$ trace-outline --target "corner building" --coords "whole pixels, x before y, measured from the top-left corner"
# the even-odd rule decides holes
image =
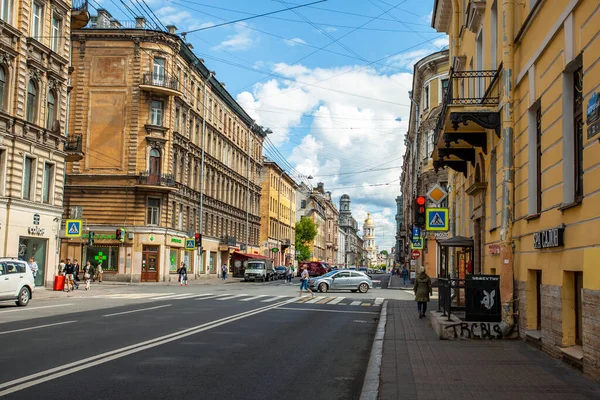
[[[105,10],[100,10],[87,27],[71,31],[74,43],[71,105],[69,119],[72,132],[82,138],[85,157],[68,165],[64,204],[66,217],[76,215],[83,220],[85,232],[95,232],[94,244],[90,245],[86,235],[80,239],[63,241],[60,255],[96,263],[102,259],[106,280],[154,282],[177,280],[176,270],[181,261],[187,265],[190,278],[216,274],[221,264],[228,264],[232,251],[258,252],[260,218],[259,209],[261,188],[259,178],[262,165],[262,144],[265,134],[242,109],[186,43],[176,35],[176,27],[170,26],[168,32],[153,29],[142,17],[134,21],[117,22]],[[202,233],[202,251],[185,249],[186,238]],[[119,242],[114,234],[119,227],[125,230],[124,242]]]
[[[600,221],[597,213],[600,206],[600,144],[597,92],[600,87],[600,6],[596,0],[496,1],[478,1],[436,0],[432,24],[438,31],[450,34],[450,81],[435,135],[434,166],[449,169],[450,203],[454,235],[472,238],[475,251],[470,256],[475,273],[500,274],[503,320],[524,339],[535,343],[545,351],[578,367],[588,374],[600,380]],[[465,258],[454,257],[451,275],[460,275]]]

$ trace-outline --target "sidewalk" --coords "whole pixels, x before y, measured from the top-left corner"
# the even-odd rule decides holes
[[[408,282],[407,286],[404,286],[403,278],[401,276],[397,275],[391,275],[390,277],[390,281],[388,285],[388,289],[412,290],[414,285],[410,283],[410,279]]]
[[[600,399],[600,385],[559,361],[519,340],[479,341],[440,341],[433,331],[428,319],[418,319],[416,303],[412,301],[389,301],[381,367],[379,394],[378,398],[382,400],[409,399],[567,399]],[[437,310],[437,303],[430,302],[428,310]]]

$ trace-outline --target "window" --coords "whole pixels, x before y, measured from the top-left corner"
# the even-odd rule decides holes
[[[440,100],[440,102],[442,102],[447,92],[449,83],[449,79],[446,78],[441,80],[441,86],[442,90]]]
[[[6,163],[7,151],[3,149],[0,148],[0,196],[4,196],[5,180],[7,175],[6,172]]]
[[[304,209],[306,208],[306,200],[301,200],[301,208]]]
[[[5,90],[7,87],[6,81],[7,77],[6,74],[6,70],[2,67],[0,67],[0,109],[4,110],[4,106]]]
[[[424,88],[423,102],[424,106],[424,110],[428,110],[429,108],[429,85],[426,85]]]
[[[490,175],[489,179],[490,183],[490,213],[491,221],[490,228],[494,230],[497,226],[497,176],[496,178],[497,170],[497,162],[496,151],[497,150],[493,149],[490,156]],[[463,213],[464,216],[464,210]]]
[[[574,141],[575,159],[575,169],[574,173],[575,185],[575,200],[580,201],[583,196],[583,176],[584,172],[583,163],[584,136],[583,111],[583,71],[581,66],[573,72],[573,87],[574,91],[573,112]]]
[[[10,23],[11,21],[11,11],[12,13],[11,6],[11,0],[0,0],[0,7],[1,5],[0,12],[0,19],[1,19],[6,22]]]
[[[163,102],[159,100],[152,100],[151,105],[151,124],[154,125],[158,126],[162,126],[163,122]]]
[[[90,261],[92,265],[96,266],[102,261],[102,267],[104,272],[111,271],[116,272],[118,268],[118,258],[119,248],[116,246],[105,247],[91,246],[86,246],[86,251],[85,258],[84,262]]]
[[[541,107],[538,106],[536,113],[536,123],[535,127],[536,131],[536,212],[541,214],[542,206],[542,161],[542,155],[541,138],[542,134],[541,123]]]
[[[51,91],[48,92],[47,102],[46,115],[46,129],[47,129],[51,130],[55,120],[55,109],[56,99],[55,92],[51,90]]]
[[[178,108],[176,108],[175,113],[175,120],[174,125],[175,131],[179,132],[180,122],[180,109]]]
[[[186,125],[187,113],[184,112],[182,115],[182,128],[180,132],[181,134],[186,135]]]
[[[32,18],[33,22],[31,35],[35,38],[39,38],[42,34],[43,12],[43,8],[40,4],[33,2],[33,13]]]
[[[51,36],[50,40],[51,50],[58,53],[59,49],[61,36],[61,23],[62,21],[54,15],[52,16],[51,27]]]
[[[23,178],[23,182],[22,195],[23,199],[28,200],[32,200],[32,195],[35,171],[35,159],[29,157],[25,157],[24,163]]]
[[[161,199],[155,198],[147,198],[147,218],[146,223],[149,225],[159,225],[160,200]]]
[[[175,228],[176,226],[176,218],[177,206],[176,202],[172,202],[171,219],[171,224],[172,228]]]
[[[154,148],[150,150],[149,157],[149,175],[152,176],[159,176],[161,172],[161,159],[160,150]]]
[[[44,163],[43,185],[42,194],[42,202],[46,204],[50,204],[51,196],[51,192],[53,187],[54,173],[54,165],[49,163]]]
[[[498,17],[497,4],[497,0],[492,3],[491,10],[491,45],[490,49],[491,65],[491,69],[496,69],[498,64],[497,59],[497,52],[498,30]]]
[[[179,230],[183,230],[183,204],[179,204],[178,224],[178,228]]]
[[[34,81],[30,80],[28,85],[27,98],[26,113],[26,117],[27,121],[33,123],[35,119],[36,115],[37,97],[37,87]]]

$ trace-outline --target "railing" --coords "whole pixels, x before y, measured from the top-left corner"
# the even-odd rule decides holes
[[[73,136],[69,137],[64,147],[65,152],[75,152],[79,153],[82,152],[82,139],[81,135],[75,135],[77,136]]]
[[[72,11],[78,11],[87,10],[88,8],[88,0],[73,0],[72,3]]]
[[[166,74],[161,75],[152,73],[147,73],[143,75],[143,79],[142,81],[144,85],[147,85],[163,87],[179,91],[179,83],[177,79],[171,77]]]
[[[443,311],[443,316],[447,316],[449,321],[451,321],[451,313],[465,311],[464,303],[465,301],[465,279],[442,278],[438,278],[438,294],[439,292],[438,311]]]
[[[155,174],[148,171],[144,171],[139,173],[138,178],[138,184],[143,185],[149,185],[162,186],[175,187],[175,180],[173,174]]]

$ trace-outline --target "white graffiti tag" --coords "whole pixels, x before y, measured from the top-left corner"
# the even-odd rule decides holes
[[[493,306],[494,304],[495,290],[492,290],[492,291],[488,293],[488,292],[484,290],[484,297],[482,301],[481,302],[482,305],[484,305],[486,309],[490,310]]]

